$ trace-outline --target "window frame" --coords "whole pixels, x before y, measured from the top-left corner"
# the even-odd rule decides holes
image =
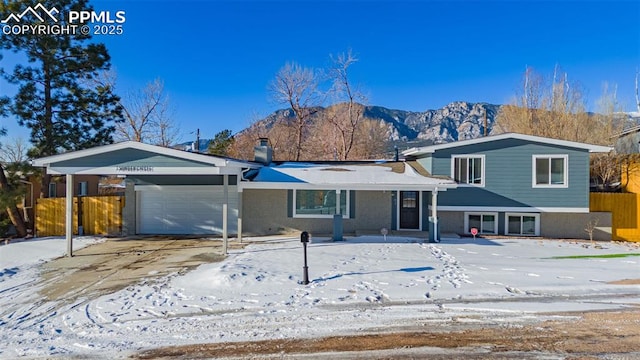
[[[48,197],[51,198],[56,198],[57,196],[57,183],[55,182],[50,182],[48,188]]]
[[[546,154],[542,155],[538,154],[534,154],[532,157],[532,188],[568,188],[569,184],[568,159],[568,154]],[[551,159],[563,159],[563,184],[555,184],[551,183],[552,172],[551,165]],[[537,183],[537,159],[549,159],[549,164],[548,183],[542,184]]]
[[[486,179],[486,173],[485,169],[486,165],[486,156],[483,154],[458,154],[452,155],[451,162],[451,177],[459,186],[464,187],[485,187]],[[456,167],[456,162],[460,159],[467,159],[467,169],[468,167],[468,161],[471,159],[480,159],[481,163],[480,169],[481,169],[480,183],[469,183],[469,174],[467,171],[467,178],[466,182],[462,182],[456,179],[456,175],[455,171]]]
[[[469,216],[473,215],[477,215],[481,216],[481,228],[478,229],[478,234],[493,235],[498,235],[499,227],[499,212],[464,212],[464,234],[471,234],[469,225],[470,221],[469,220]],[[493,232],[484,232],[482,228],[483,218],[484,215],[494,216],[494,221]]]
[[[316,219],[333,218],[335,214],[297,214],[297,191],[335,191],[337,190],[325,189],[293,189],[292,202],[292,218],[307,218]],[[350,197],[350,190],[340,190],[340,194],[341,202],[343,197],[345,197],[345,209],[344,213],[341,213],[343,219],[349,219],[350,214],[351,210]]]
[[[540,213],[524,213],[512,212],[510,213],[505,213],[505,220],[504,231],[505,235],[514,236],[524,236],[529,237],[540,236]],[[534,230],[534,234],[522,234],[523,221],[523,217],[529,217],[534,217],[535,221]],[[509,217],[511,216],[516,217],[520,217],[520,234],[510,233],[509,230]]]
[[[80,181],[82,182],[78,182],[78,191],[77,196],[88,196],[88,181]]]

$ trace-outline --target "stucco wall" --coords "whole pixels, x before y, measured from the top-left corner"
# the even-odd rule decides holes
[[[464,233],[464,212],[459,212],[439,211],[438,213],[440,229],[441,234],[449,233],[462,234]]]
[[[288,204],[288,190],[282,190],[244,189],[243,194],[243,232],[246,236],[288,233],[303,231],[308,231],[314,234],[331,234],[333,230],[333,218],[321,219],[297,218],[288,216],[290,212],[287,208]],[[355,205],[354,218],[348,219],[343,219],[343,233],[351,234],[358,230],[378,230],[383,227],[391,228],[391,193],[380,191],[357,191],[355,197]]]
[[[612,217],[610,212],[592,212],[590,213],[541,213],[541,236],[553,238],[566,238],[589,239],[589,234],[585,230],[589,222],[596,219],[598,221],[596,229],[594,232],[594,240],[609,241],[612,239],[611,235]]]

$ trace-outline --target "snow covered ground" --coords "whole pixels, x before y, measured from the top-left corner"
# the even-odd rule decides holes
[[[421,243],[419,239],[402,237],[360,236],[340,243],[314,238],[308,249],[310,284],[301,285],[303,260],[302,245],[297,238],[255,238],[256,243],[240,250],[233,250],[224,262],[203,265],[181,277],[176,274],[130,286],[123,290],[93,299],[81,299],[71,304],[42,301],[38,294],[38,269],[42,262],[64,254],[64,239],[52,238],[18,242],[0,247],[0,350],[0,358],[67,356],[73,355],[106,358],[123,358],[140,349],[183,344],[288,338],[302,338],[441,325],[452,319],[488,319],[492,322],[523,322],[551,317],[544,312],[575,311],[623,308],[640,304],[640,285],[610,285],[611,281],[640,278],[640,256],[558,259],[554,256],[622,254],[640,254],[638,244],[581,242],[526,239],[446,239],[437,244]],[[75,240],[75,247],[85,246],[104,239],[85,237]]]

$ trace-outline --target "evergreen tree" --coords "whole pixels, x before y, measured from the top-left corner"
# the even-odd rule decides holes
[[[76,34],[3,34],[0,43],[0,48],[24,55],[27,60],[26,64],[19,64],[11,71],[0,69],[5,79],[18,87],[17,93],[11,100],[8,106],[9,112],[14,115],[21,126],[25,126],[31,130],[30,140],[33,146],[29,153],[32,158],[52,155],[67,151],[81,149],[112,142],[114,123],[122,119],[122,111],[118,104],[119,98],[114,94],[110,85],[97,85],[93,80],[100,72],[110,69],[110,57],[104,44],[90,42],[90,35],[84,35],[78,30]],[[91,9],[86,0],[46,0],[39,2],[47,9],[56,8],[61,14],[67,14],[71,10],[78,11]],[[32,1],[19,0],[0,3],[0,16],[3,20],[10,14],[21,14],[28,6],[33,5]],[[41,197],[46,194],[50,177],[45,175],[42,182]],[[63,26],[67,24],[67,19],[62,16],[56,24]],[[33,23],[38,22],[34,18],[28,20]]]
[[[210,143],[208,149],[208,153],[211,154],[221,156],[228,156],[231,147],[234,143],[235,140],[232,134],[231,130],[226,129],[216,134],[214,138]]]

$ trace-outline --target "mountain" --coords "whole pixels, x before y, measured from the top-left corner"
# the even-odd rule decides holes
[[[403,148],[410,144],[414,146],[426,145],[436,143],[443,143],[479,137],[484,133],[484,117],[486,111],[488,133],[491,133],[500,106],[486,103],[472,103],[460,101],[451,103],[440,109],[418,112],[390,109],[379,106],[365,106],[364,117],[375,120],[382,121],[388,125],[391,143]],[[294,117],[291,109],[280,109],[261,120],[262,125],[268,128],[278,119]],[[319,107],[314,110],[321,112],[325,109]]]
[[[501,106],[484,103],[471,103],[460,101],[451,103],[440,109],[421,112],[414,112],[399,110],[393,110],[378,106],[366,106],[364,115],[369,118],[382,120],[389,125],[390,139],[394,142],[416,142],[425,144],[434,143],[443,143],[474,138],[484,135],[484,118],[486,112],[487,122],[487,133],[491,133],[495,119]]]
[[[497,115],[501,106],[485,103],[473,103],[458,101],[451,103],[440,109],[418,112],[390,109],[379,106],[365,106],[364,116],[368,118],[386,123],[389,129],[391,149],[394,145],[401,149],[405,149],[411,147],[456,141],[480,137],[484,134],[484,118],[486,112],[487,124],[487,133],[491,133]],[[294,117],[292,109],[279,109],[258,122],[262,126],[269,128],[279,119]],[[193,152],[193,141],[188,141],[174,147]],[[200,139],[200,152],[206,152],[210,139]],[[326,109],[318,106],[314,110],[320,113]]]

